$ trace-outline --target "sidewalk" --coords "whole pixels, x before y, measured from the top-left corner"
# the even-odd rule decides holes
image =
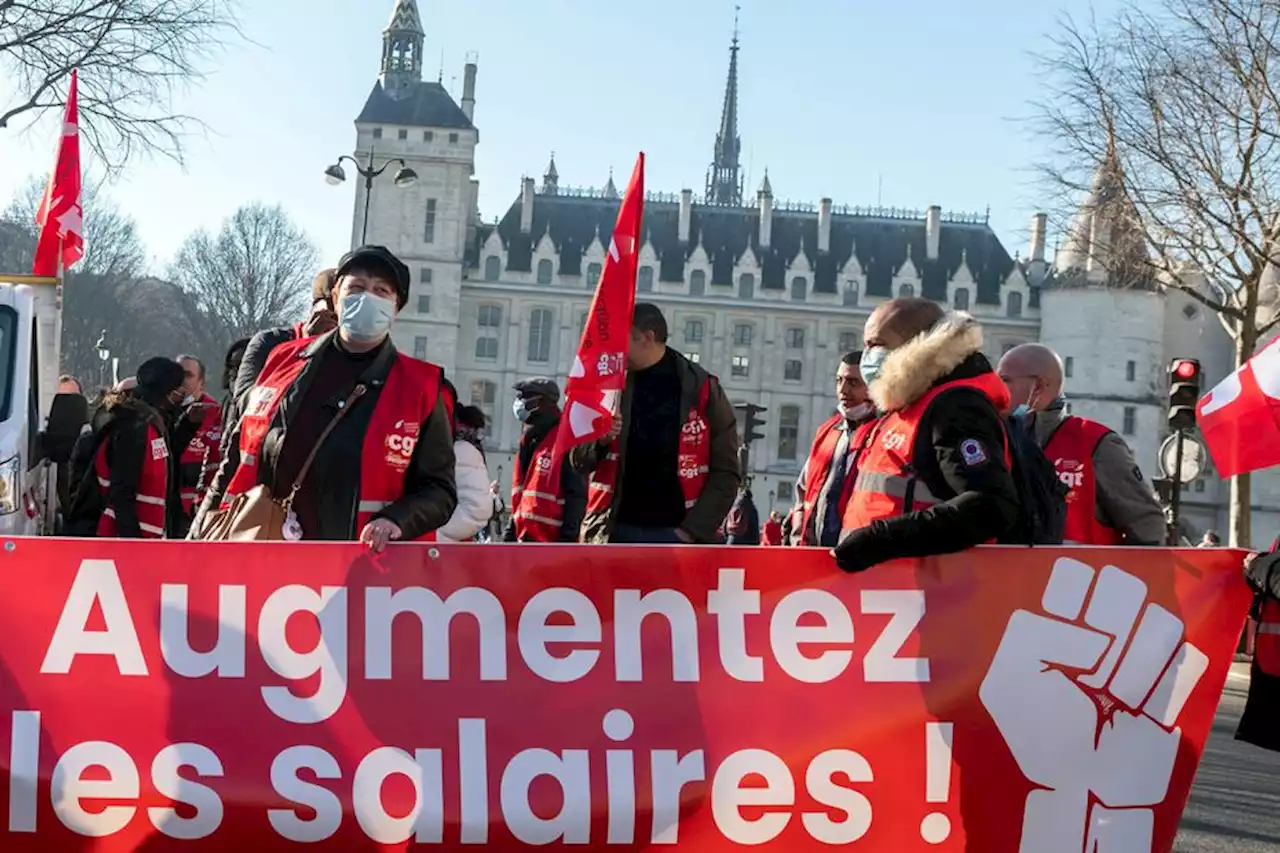
[[[1237,660],[1231,666],[1224,689],[1228,691],[1234,691],[1242,694],[1247,693],[1250,683],[1250,662],[1246,660]]]

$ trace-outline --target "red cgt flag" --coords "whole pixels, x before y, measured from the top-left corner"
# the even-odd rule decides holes
[[[1200,430],[1219,475],[1224,478],[1280,464],[1280,337],[1270,343],[1203,397],[1197,405],[1197,419]]]
[[[73,68],[55,167],[36,217],[40,230],[33,266],[33,275],[54,276],[73,265],[84,256],[84,243],[82,229],[81,184],[77,95],[78,87],[78,72]]]
[[[602,272],[574,362],[566,385],[564,415],[552,456],[557,463],[572,447],[603,438],[609,431],[626,381],[626,364],[635,299],[635,287],[644,191],[644,155],[641,151],[622,201]]]

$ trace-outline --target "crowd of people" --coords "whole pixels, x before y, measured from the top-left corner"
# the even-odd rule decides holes
[[[209,539],[358,540],[378,551],[394,540],[771,545],[828,548],[841,568],[856,572],[894,558],[953,552],[986,542],[1158,545],[1165,540],[1165,515],[1123,439],[1100,424],[1067,412],[1061,359],[1038,343],[1015,347],[994,367],[982,353],[982,330],[974,319],[925,299],[895,299],[878,306],[866,323],[863,349],[842,355],[834,377],[833,414],[818,427],[796,484],[794,508],[759,519],[744,471],[735,409],[716,377],[668,345],[667,319],[652,303],[634,306],[626,387],[608,435],[555,458],[563,395],[553,379],[532,376],[512,388],[512,413],[523,424],[510,488],[489,481],[484,448],[485,414],[463,404],[440,368],[396,351],[390,329],[409,296],[410,271],[385,247],[365,245],[314,277],[307,319],[289,327],[263,330],[232,345],[225,358],[221,401],[207,393],[205,364],[192,355],[153,358],[102,398],[72,458],[64,528],[79,535]],[[494,529],[503,505],[511,507],[503,529]],[[1037,505],[1060,502],[1060,519]]]

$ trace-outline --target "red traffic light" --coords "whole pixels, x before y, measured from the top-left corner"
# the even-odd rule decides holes
[[[1179,360],[1174,363],[1173,372],[1176,377],[1183,380],[1189,380],[1194,378],[1199,372],[1199,364],[1193,360]]]

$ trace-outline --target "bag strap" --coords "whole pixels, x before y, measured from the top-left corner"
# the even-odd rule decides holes
[[[280,504],[287,511],[290,507],[296,495],[301,488],[315,460],[322,445],[351,408],[356,400],[363,396],[367,390],[365,384],[357,384],[353,389],[341,406],[339,410],[327,425],[318,438],[303,463],[289,493]]]

